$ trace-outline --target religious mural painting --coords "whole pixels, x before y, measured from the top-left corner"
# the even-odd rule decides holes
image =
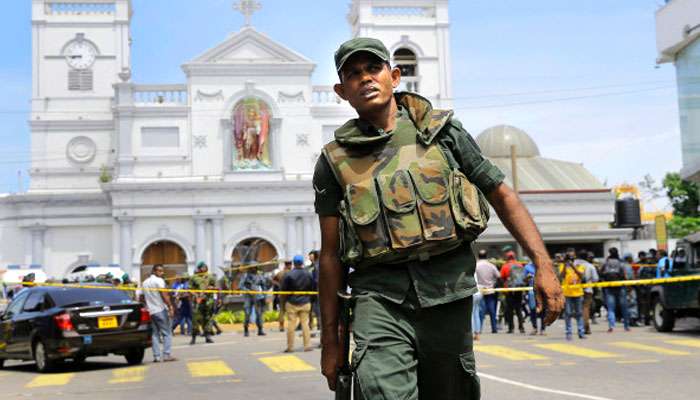
[[[233,109],[233,145],[232,170],[241,170],[271,169],[272,165],[270,154],[270,119],[271,115],[269,107],[266,103],[257,98],[250,97],[239,101]]]

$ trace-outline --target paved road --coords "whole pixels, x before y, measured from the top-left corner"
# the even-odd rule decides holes
[[[486,334],[476,348],[484,400],[516,398],[520,400],[575,399],[605,400],[646,399],[683,400],[695,398],[700,390],[700,321],[686,320],[679,324],[679,329],[671,334],[659,334],[648,328],[636,328],[631,333],[618,332],[606,334],[602,325],[596,325],[591,339],[566,342],[563,338],[561,321],[551,328],[547,336],[493,335]],[[101,357],[89,359],[83,366],[65,365],[61,373],[38,375],[31,363],[8,362],[0,374],[0,399],[97,399],[102,400],[132,398],[167,399],[301,399],[308,400],[332,398],[320,376],[318,368],[319,351],[294,353],[290,355],[282,353],[285,339],[282,333],[272,332],[266,337],[243,337],[240,333],[232,332],[216,337],[216,344],[189,346],[185,337],[176,337],[175,354],[181,360],[173,363],[154,364],[150,362],[150,350],[143,366],[128,367],[121,357]]]

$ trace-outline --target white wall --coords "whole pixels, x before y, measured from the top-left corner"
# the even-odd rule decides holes
[[[44,234],[44,252],[45,264],[43,269],[49,277],[62,278],[66,273],[70,265],[77,261],[79,255],[88,255],[90,260],[103,265],[111,264],[113,239],[111,226],[82,226],[78,227],[49,227]]]

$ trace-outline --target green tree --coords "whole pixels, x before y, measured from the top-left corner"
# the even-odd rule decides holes
[[[699,217],[698,207],[700,204],[700,196],[697,184],[688,181],[682,180],[679,173],[671,172],[673,173],[667,173],[663,180],[663,184],[674,211],[674,217]]]
[[[682,238],[686,236],[694,233],[700,231],[700,218],[696,217],[683,217],[675,216],[670,220],[668,221],[667,226],[669,236],[675,238]]]

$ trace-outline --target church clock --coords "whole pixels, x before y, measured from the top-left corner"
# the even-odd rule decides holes
[[[94,62],[97,54],[97,50],[93,44],[79,36],[78,38],[67,45],[64,52],[68,65],[73,68],[78,70],[82,70],[90,68]]]

